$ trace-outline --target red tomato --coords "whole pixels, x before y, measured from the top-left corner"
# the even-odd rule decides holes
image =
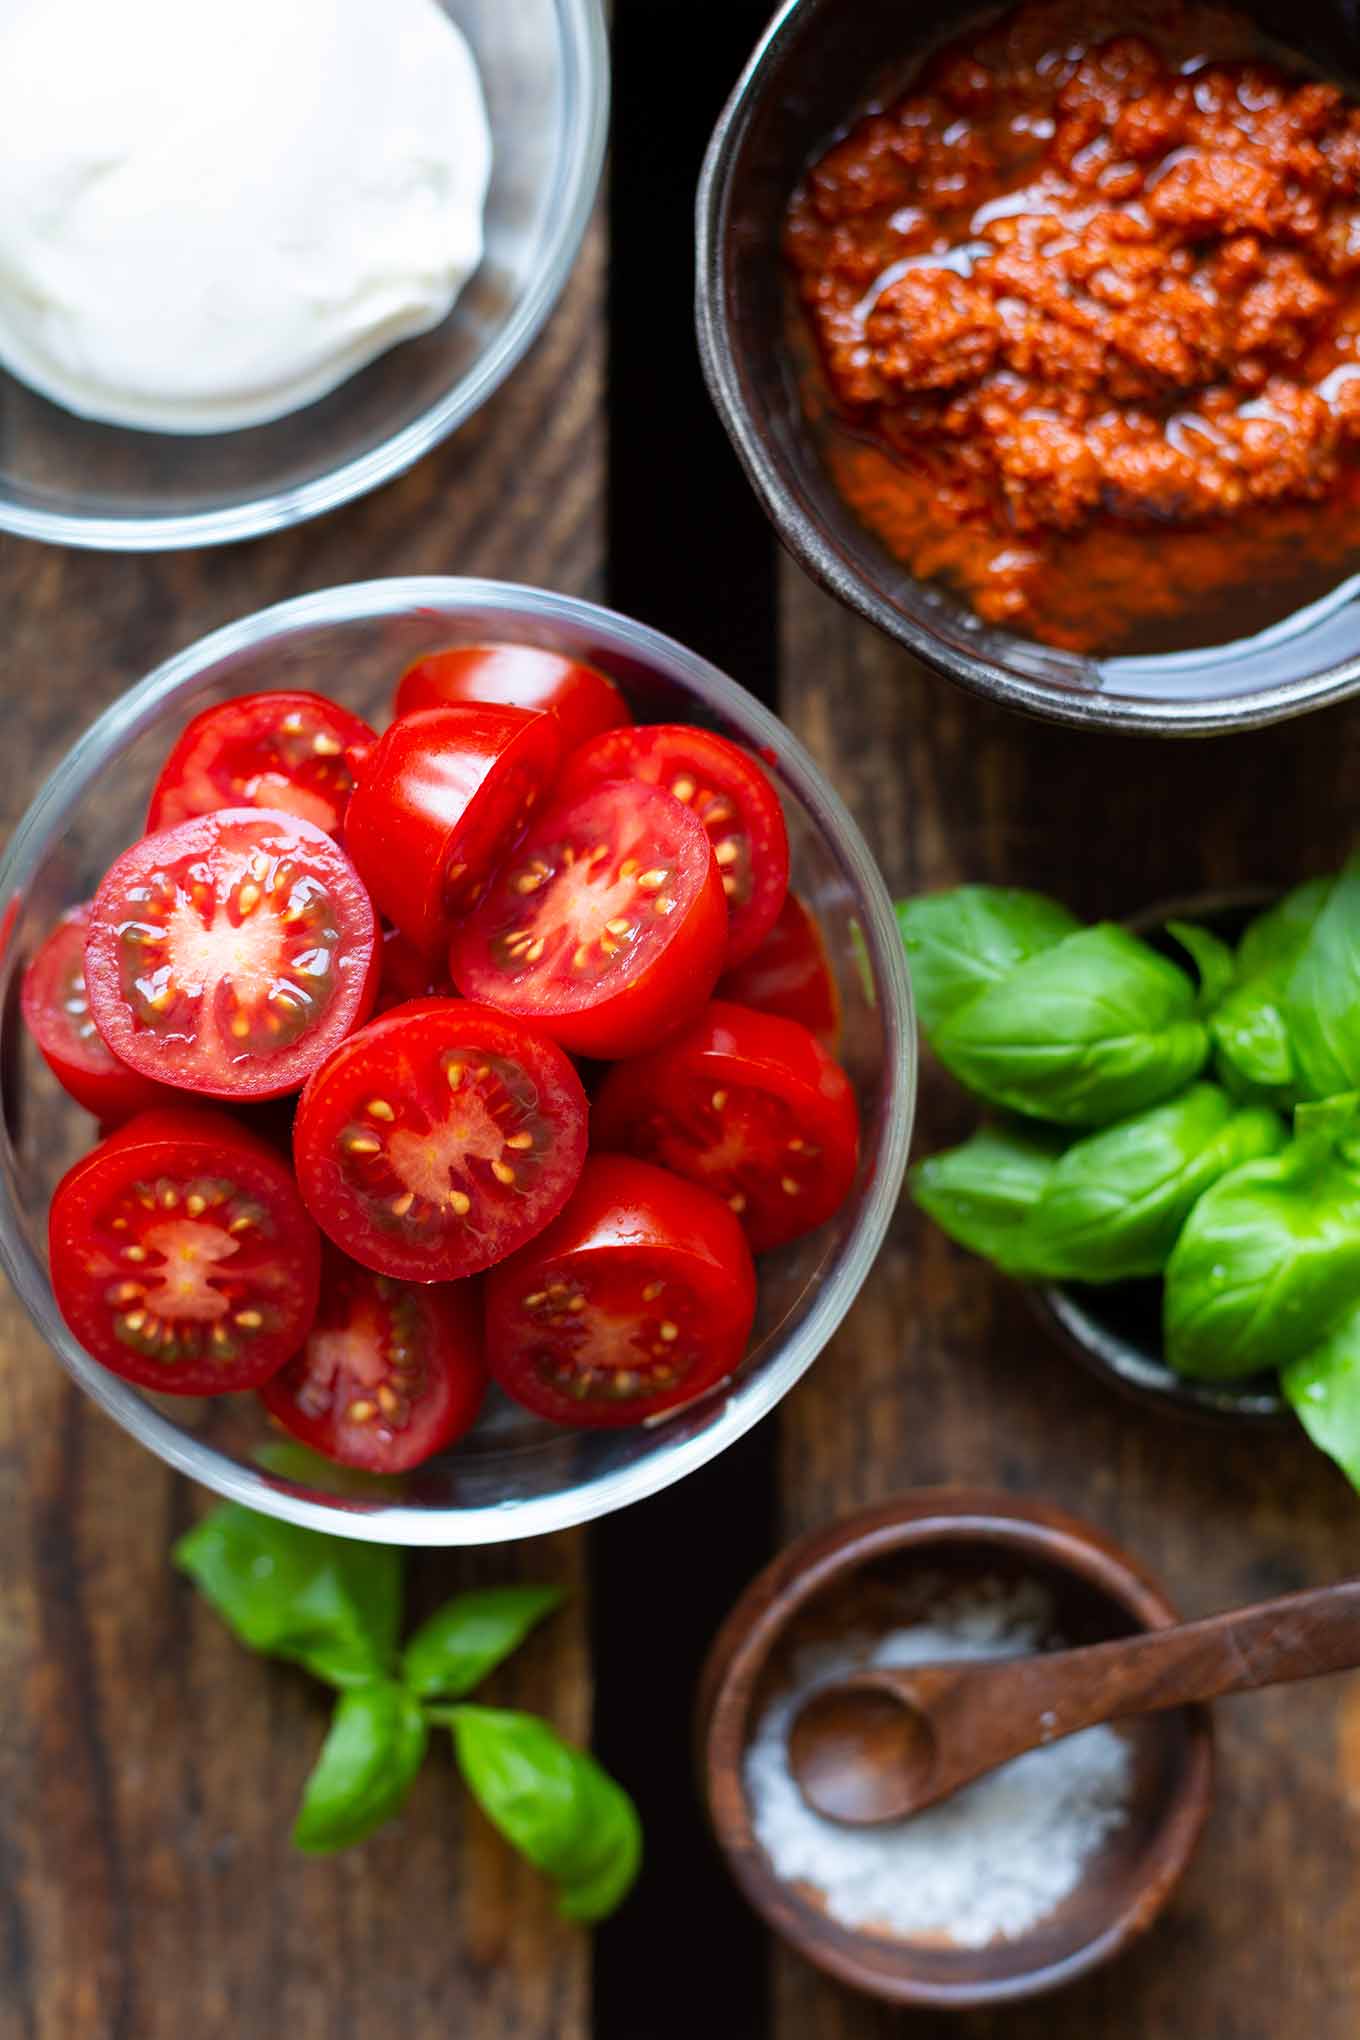
[[[381,937],[379,986],[374,1008],[374,1016],[417,998],[453,996],[445,957],[427,957],[396,928],[386,928]]]
[[[402,1473],[428,1460],[472,1428],[486,1389],[480,1301],[474,1284],[411,1284],[376,1275],[331,1251],[324,1260],[323,1297],[306,1344],[260,1391],[265,1407],[284,1428],[308,1446],[340,1464],[381,1473]]]
[[[853,1185],[858,1155],[858,1113],[850,1080],[812,1034],[799,1023],[715,1000],[689,1030],[661,1049],[611,1070],[592,1108],[592,1143],[657,1163],[719,1195],[739,1218],[754,1252],[768,1251],[817,1228],[837,1210]]]
[[[68,1094],[105,1124],[113,1125],[174,1097],[172,1092],[129,1069],[107,1048],[90,1017],[85,978],[84,955],[90,905],[85,903],[69,909],[42,943],[24,974],[21,998],[24,1020],[46,1063]]]
[[[572,754],[563,770],[557,797],[565,801],[606,780],[634,779],[662,787],[695,812],[709,835],[720,870],[730,915],[725,967],[733,967],[755,951],[777,918],[787,887],[790,864],[787,833],[778,794],[764,771],[750,756],[719,735],[685,725],[654,725],[610,731]]]
[[[454,919],[478,903],[499,861],[515,846],[532,811],[555,778],[562,752],[556,722],[548,716],[502,705],[461,704],[412,714],[393,724],[371,751],[346,819],[346,845],[378,907],[420,950],[432,955],[447,947]]]
[[[452,648],[424,656],[406,669],[399,682],[393,710],[397,717],[445,704],[469,702],[500,703],[554,714],[558,722],[564,752],[611,728],[631,722],[628,708],[613,681],[597,670],[554,652],[526,645],[490,644]]]
[[[777,920],[753,956],[720,978],[716,995],[726,1000],[799,1022],[816,1035],[824,1047],[834,1053],[840,1033],[840,1002],[818,926],[798,896],[791,889],[786,895]]]
[[[754,1318],[756,1291],[752,1260],[742,1230],[718,1198],[652,1166],[623,1156],[591,1156],[570,1205],[544,1234],[493,1271],[486,1283],[488,1360],[496,1381],[525,1407],[556,1422],[584,1426],[631,1425],[693,1399],[735,1370],[744,1353]]]
[[[380,1273],[409,1281],[442,1282],[478,1272],[528,1240],[557,1214],[575,1186],[586,1153],[588,1108],[578,1076],[555,1042],[512,1019],[467,1001],[435,999],[396,1008],[348,1040],[306,1086],[299,1104],[293,1137],[299,1190],[325,1232],[351,1257]]]
[[[259,809],[238,807],[195,818],[142,840],[115,861],[93,900],[85,960],[91,1013],[108,1047],[135,1070],[187,1090],[240,1100],[277,1096],[295,1089],[368,1012],[377,984],[377,926],[368,896],[344,853],[323,831],[300,819]]]
[[[210,1395],[259,1386],[299,1348],[311,1324],[318,1298],[321,1245],[285,1162],[267,1145],[219,1111],[178,1106],[142,1114],[79,1161],[56,1187],[48,1222],[53,1293],[67,1324],[93,1359],[142,1387],[173,1394]]]
[[[154,786],[147,822],[148,833],[224,808],[255,806],[299,817],[332,835],[339,833],[355,782],[353,765],[375,741],[375,732],[362,720],[320,695],[302,691],[249,694],[208,708],[189,722],[169,755]]]
[[[573,1052],[606,1059],[634,1053],[685,1023],[707,999],[722,959],[727,921],[719,875],[706,835],[692,813],[668,795],[633,782],[602,786],[542,816],[498,874],[483,904],[456,930],[450,954],[450,971],[459,990],[540,1026]]]

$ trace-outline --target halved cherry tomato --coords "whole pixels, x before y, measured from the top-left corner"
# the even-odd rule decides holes
[[[397,1005],[419,998],[453,996],[445,956],[426,956],[396,928],[386,928],[381,936],[379,985],[374,1007],[374,1018]]]
[[[294,1089],[368,1013],[377,985],[377,925],[367,893],[345,855],[324,831],[301,819],[260,809],[238,807],[201,816],[144,839],[114,861],[92,904],[85,960],[92,1017],[110,1049],[134,1069],[182,1089],[239,1100],[272,1097]]]
[[[840,1002],[818,926],[799,897],[790,889],[776,921],[754,954],[719,979],[717,997],[799,1022],[815,1034],[829,1052],[835,1053],[840,1031]]]
[[[556,1422],[584,1426],[631,1425],[693,1399],[735,1370],[744,1353],[754,1318],[756,1287],[750,1252],[737,1221],[714,1195],[652,1166],[623,1156],[591,1156],[572,1202],[544,1234],[492,1271],[486,1282],[488,1359],[495,1380],[525,1407]]]
[[[255,806],[300,817],[334,836],[340,832],[355,782],[353,766],[375,741],[375,732],[358,717],[322,696],[304,690],[250,694],[207,708],[188,723],[164,764],[153,791],[147,822],[148,834],[216,809]]]
[[[754,952],[777,918],[788,884],[790,851],[780,799],[765,772],[746,752],[714,733],[683,725],[653,725],[615,730],[597,738],[572,754],[563,769],[557,795],[563,802],[602,782],[630,778],[661,787],[694,811],[708,833],[721,871],[729,918],[725,967],[732,968]]]
[[[486,1385],[480,1300],[475,1284],[412,1284],[373,1274],[331,1250],[325,1257],[322,1301],[305,1345],[260,1391],[266,1409],[288,1432],[335,1462],[380,1473],[402,1473],[428,1460],[470,1429],[480,1409]]]
[[[631,722],[628,707],[612,680],[598,670],[554,652],[526,645],[489,644],[452,648],[424,656],[408,667],[399,680],[394,706],[396,717],[445,704],[467,702],[500,703],[554,714],[559,724],[564,753],[606,730]]]
[[[64,1319],[91,1357],[128,1381],[170,1394],[211,1395],[260,1386],[301,1346],[317,1309],[321,1244],[285,1161],[221,1111],[179,1106],[142,1114],[75,1164],[56,1188],[49,1216],[52,1289]]]
[[[395,1008],[345,1042],[306,1087],[299,1104],[293,1137],[299,1189],[324,1231],[352,1258],[382,1274],[412,1281],[447,1281],[483,1270],[541,1230],[561,1210],[579,1176],[586,1152],[588,1107],[578,1078],[566,1055],[546,1036],[472,1001],[435,999]]]
[[[532,812],[555,778],[562,754],[558,726],[552,717],[508,706],[463,704],[421,711],[393,724],[371,751],[346,818],[346,845],[377,906],[417,947],[430,954],[447,947],[453,922],[480,900],[500,860],[514,847]]]
[[[91,904],[85,903],[69,909],[42,943],[24,974],[21,998],[24,1020],[43,1058],[66,1092],[105,1125],[116,1125],[135,1114],[174,1098],[170,1089],[132,1071],[108,1049],[90,1017],[85,978],[84,951]]]
[[[813,1230],[837,1211],[853,1184],[858,1154],[858,1112],[850,1080],[807,1028],[798,1023],[715,1000],[689,1029],[664,1048],[611,1069],[592,1109],[592,1143],[654,1162],[717,1193],[739,1218],[754,1252],[768,1251]]]
[[[450,971],[459,990],[538,1025],[575,1053],[611,1059],[648,1047],[692,1018],[711,992],[723,954],[727,918],[717,866],[701,823],[672,796],[633,781],[602,786],[542,816],[498,874],[483,904],[455,932],[450,954]]]

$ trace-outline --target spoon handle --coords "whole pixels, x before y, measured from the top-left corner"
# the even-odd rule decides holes
[[[939,1798],[1009,1757],[1101,1722],[1210,1700],[1230,1694],[1360,1667],[1360,1579],[1293,1594],[1209,1618],[1091,1646],[982,1665],[962,1662],[901,1669],[878,1668],[870,1677],[928,1712],[935,1730],[938,1759],[931,1773],[929,1799]]]

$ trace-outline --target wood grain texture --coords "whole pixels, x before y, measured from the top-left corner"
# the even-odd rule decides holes
[[[787,1534],[915,1484],[955,1479],[1046,1497],[1087,1516],[1143,1557],[1187,1616],[1353,1573],[1360,1544],[1360,1501],[1301,1437],[1233,1436],[1163,1417],[1117,1398],[1044,1337],[1014,1286],[954,1248],[904,1200],[886,1249],[837,1340],[781,1412],[781,1485]],[[784,709],[855,811],[895,893],[980,879],[1046,888],[1084,914],[1120,916],[1156,899],[1205,887],[1291,880],[1338,863],[1354,836],[1360,711],[1346,707],[1252,735],[1181,746],[1065,732],[998,712],[933,678],[787,567],[782,592]],[[1353,2040],[1360,2027],[1360,1680],[1344,1677],[1219,1704],[1220,1778],[1205,1845],[1170,1913],[1143,1947],[1058,1998],[995,2014],[905,2017],[846,1994],[779,1950],[774,1954],[774,2040],[882,2040],[905,2032],[981,2040],[1042,2040],[1060,2031],[1091,2040],[1141,2040],[1180,2032],[1204,2040]],[[925,1155],[963,1136],[978,1116],[957,1085],[925,1058],[913,1154]]]
[[[0,1932],[0,2037],[11,2040],[223,2040],[251,2033],[300,2040],[375,2040],[393,2034],[457,2033],[459,2040],[581,2040],[587,2029],[588,1939],[559,1921],[545,1885],[495,1838],[460,1789],[442,1736],[403,1821],[348,1857],[307,1863],[286,1840],[299,1790],[326,1727],[327,1695],[300,1674],[247,1657],[166,1563],[169,1542],[207,1502],[94,1411],[60,1370],[7,1290],[0,1298]],[[602,234],[597,228],[560,308],[528,363],[456,439],[386,491],[312,526],[226,551],[142,559],[101,557],[0,540],[0,680],[8,706],[0,794],[6,831],[78,730],[148,668],[215,626],[279,599],[335,583],[397,573],[447,572],[530,579],[581,595],[599,594],[603,567]],[[582,1537],[514,1549],[422,1556],[407,1568],[415,1615],[463,1585],[521,1577],[559,1579],[574,1599],[486,1690],[489,1698],[542,1711],[577,1739],[589,1733]]]

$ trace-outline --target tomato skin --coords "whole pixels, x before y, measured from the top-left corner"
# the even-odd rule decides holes
[[[105,1044],[89,1016],[84,971],[84,951],[91,905],[88,901],[67,910],[30,960],[22,981],[21,1006],[25,1023],[46,1064],[68,1095],[107,1127],[115,1127],[136,1114],[174,1100],[173,1090],[127,1068]],[[83,1003],[84,1012],[72,1010]]]
[[[449,968],[457,989],[541,1028],[574,1054],[606,1060],[638,1053],[685,1024],[703,1005],[714,985],[725,951],[727,915],[719,870],[702,827],[688,810],[659,790],[623,782],[593,788],[575,801],[557,804],[538,818],[513,857],[502,867],[480,907],[456,929],[450,950]],[[616,907],[625,906],[646,932],[647,947],[620,951],[621,966],[592,975],[575,970],[578,928],[551,915],[557,887],[569,888],[601,843],[609,853],[598,869]],[[674,874],[674,885],[648,897],[629,882],[622,902],[617,897],[622,852],[644,878],[664,866]],[[509,954],[506,943],[525,941],[539,913],[553,949],[532,965]],[[648,920],[655,899],[676,903],[663,925]],[[536,860],[551,872],[551,886],[529,891]]]
[[[396,721],[372,747],[346,818],[346,846],[378,908],[420,950],[431,957],[447,947],[455,919],[476,904],[498,864],[520,838],[531,814],[555,779],[562,753],[558,725],[552,717],[502,704],[462,704],[423,710]]]
[[[835,1054],[841,1027],[840,999],[817,924],[798,895],[789,889],[775,923],[759,947],[745,962],[723,973],[717,988],[716,997],[799,1022],[810,1030],[828,1051]]]
[[[692,1026],[661,1049],[611,1069],[591,1109],[594,1146],[635,1155],[669,1169],[723,1197],[742,1225],[754,1253],[769,1251],[818,1228],[837,1211],[853,1185],[858,1157],[858,1112],[852,1087],[844,1072],[808,1029],[792,1021],[715,999]]]
[[[187,724],[163,765],[153,790],[146,825],[147,835],[216,809],[257,806],[298,816],[334,836],[341,832],[355,777],[352,767],[375,741],[375,732],[357,716],[321,695],[300,690],[255,693],[210,706]]]
[[[134,1070],[181,1090],[237,1101],[266,1099],[297,1090],[340,1039],[363,1021],[372,1006],[378,983],[378,929],[369,897],[344,852],[325,832],[293,816],[250,807],[214,811],[144,838],[114,861],[93,900],[84,960],[91,1014],[109,1049]],[[214,923],[243,928],[248,915],[255,929],[313,960],[325,946],[327,995],[314,1018],[303,1017],[289,1040],[273,1046],[262,1010],[252,1022],[243,1006],[235,1011],[248,1030],[239,1050],[222,1024],[219,1007],[229,986],[227,976],[213,977],[200,960],[177,972],[173,930],[147,953],[129,932],[164,915],[188,915],[191,891],[204,871],[210,874]],[[163,1025],[140,988],[167,970],[174,976]],[[318,967],[310,959],[305,966],[314,984]],[[259,885],[248,875],[252,867],[262,873]],[[300,886],[307,895],[297,910]]]
[[[259,1391],[266,1410],[289,1434],[336,1463],[384,1474],[407,1472],[444,1450],[475,1424],[486,1390],[481,1303],[476,1283],[404,1284],[368,1271],[331,1249],[325,1255],[323,1293],[307,1343]]]
[[[571,1195],[587,1153],[588,1107],[579,1078],[567,1057],[547,1035],[471,1000],[430,998],[393,1008],[346,1041],[303,1089],[293,1131],[298,1190],[322,1229],[346,1255],[375,1272],[408,1282],[449,1282],[478,1273],[547,1225]],[[481,1083],[491,1073],[492,1126],[505,1125],[494,1155],[463,1145],[471,1099],[473,1141],[487,1142]],[[455,1085],[447,1075],[450,1062],[463,1072]],[[492,1174],[496,1166],[513,1172],[509,1182]]]
[[[682,724],[656,724],[613,730],[573,752],[564,765],[558,788],[558,799],[567,800],[593,786],[614,779],[633,779],[662,788],[691,807],[706,828],[720,866],[729,916],[725,968],[734,968],[757,949],[777,917],[787,889],[790,863],[787,830],[778,794],[764,770],[747,752],[715,733]]]
[[[465,702],[500,703],[553,714],[558,722],[564,754],[606,730],[632,721],[627,705],[614,682],[597,669],[551,651],[532,646],[500,643],[450,648],[419,658],[400,676],[393,709],[398,718],[435,706]]]
[[[49,1213],[49,1249],[54,1297],[68,1325],[92,1358],[127,1381],[168,1394],[208,1396],[259,1386],[281,1367],[304,1340],[316,1310],[320,1279],[320,1238],[281,1156],[222,1111],[177,1105],[141,1114],[76,1162],[56,1188]],[[221,1354],[196,1350],[172,1359],[152,1356],[117,1334],[134,1309],[171,1321],[168,1306],[158,1306],[159,1288],[169,1289],[186,1253],[183,1241],[157,1239],[193,1227],[210,1249],[199,1261],[214,1271],[217,1284],[239,1285],[242,1293],[218,1315],[198,1320],[241,1342]],[[212,1193],[226,1186],[232,1192],[219,1213],[194,1211],[196,1182]],[[239,1331],[241,1308],[270,1321]],[[199,1287],[217,1297],[227,1292],[205,1280]],[[141,1296],[112,1294],[141,1288]]]
[[[385,928],[381,936],[379,986],[372,1017],[377,1017],[395,1006],[422,998],[454,996],[443,957],[428,957],[417,949],[398,928]]]
[[[590,1428],[629,1426],[691,1401],[733,1372],[746,1352],[757,1304],[754,1265],[742,1230],[719,1198],[632,1157],[591,1154],[571,1203],[542,1235],[492,1270],[486,1279],[487,1357],[494,1379],[524,1407],[557,1423]],[[684,1363],[658,1386],[655,1370],[674,1354]],[[685,1323],[668,1328],[660,1312],[679,1307]],[[559,1310],[547,1293],[553,1288],[573,1293]],[[644,1348],[631,1343],[634,1330],[649,1342]],[[586,1305],[573,1310],[574,1298],[584,1294]]]

